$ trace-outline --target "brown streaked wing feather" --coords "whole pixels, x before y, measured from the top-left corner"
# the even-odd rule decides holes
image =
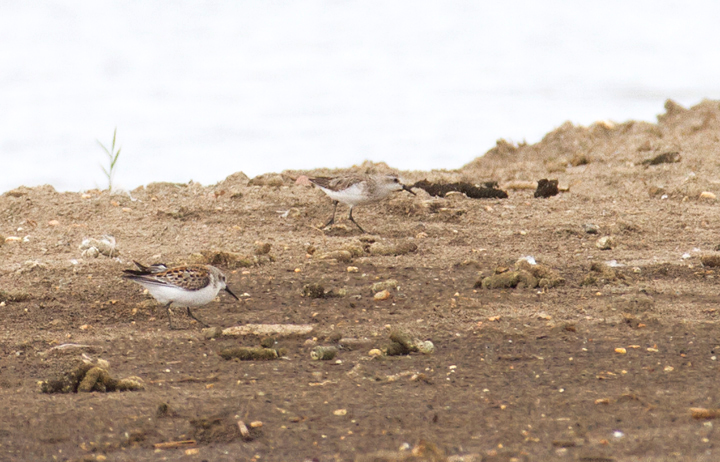
[[[198,290],[203,288],[210,284],[210,275],[208,269],[203,266],[191,265],[193,266],[183,266],[169,269],[163,273],[159,273],[155,276],[159,278],[167,279],[170,283],[188,290]]]
[[[327,177],[320,177],[308,178],[311,182],[321,187],[334,191],[340,191],[348,188],[353,185],[366,180],[364,177],[357,175],[347,175],[349,176]]]

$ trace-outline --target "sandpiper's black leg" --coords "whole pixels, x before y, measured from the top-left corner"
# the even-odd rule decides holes
[[[363,234],[366,234],[366,231],[354,220],[352,216],[352,212],[353,208],[351,207],[350,206],[349,219],[350,221],[354,223]]]
[[[338,201],[334,201],[334,207],[333,214],[331,218],[323,227],[324,228],[329,226],[334,223],[335,216],[338,203]]]
[[[190,317],[195,320],[204,327],[209,327],[209,325],[199,319],[191,312],[190,307],[187,307],[187,312]]]
[[[172,303],[173,302],[171,302],[166,305],[165,306],[167,312],[169,324],[169,328],[172,330],[176,330],[176,329],[173,325],[171,315],[170,307]]]

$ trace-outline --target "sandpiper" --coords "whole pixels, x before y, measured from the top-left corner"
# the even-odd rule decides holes
[[[380,174],[372,175],[347,175],[332,177],[318,177],[308,178],[334,201],[334,208],[332,218],[323,226],[326,227],[334,223],[337,206],[339,201],[350,206],[349,219],[364,233],[363,228],[353,219],[352,212],[355,206],[382,200],[393,192],[404,190],[416,195],[409,187],[403,184],[397,176]]]
[[[208,328],[208,325],[196,317],[189,308],[206,305],[215,298],[220,290],[225,290],[237,300],[240,299],[227,287],[225,275],[218,268],[208,265],[188,265],[169,268],[163,264],[155,264],[147,266],[135,261],[138,270],[124,270],[123,277],[142,285],[160,304],[164,305],[167,311],[170,329],[176,329],[173,325],[169,306],[173,303],[177,306],[186,307],[188,315],[202,325]]]

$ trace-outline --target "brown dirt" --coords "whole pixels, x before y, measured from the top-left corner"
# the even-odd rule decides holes
[[[720,245],[717,201],[702,192],[720,193],[720,103],[708,100],[689,110],[669,101],[657,124],[634,122],[579,127],[565,124],[534,145],[515,145],[501,140],[490,152],[457,171],[403,172],[406,181],[497,182],[510,198],[477,200],[455,192],[443,198],[402,193],[385,202],[356,209],[355,219],[374,234],[363,236],[345,221],[328,232],[317,229],[331,214],[331,200],[296,177],[333,171],[285,172],[249,180],[240,172],[213,186],[154,184],[126,193],[57,193],[50,187],[22,188],[0,195],[0,235],[12,238],[0,246],[0,310],[0,460],[333,460],[524,460],[638,461],[719,459],[714,421],[692,420],[690,407],[720,408],[717,269],[700,263]],[[170,332],[165,314],[138,286],[119,277],[133,260],[173,264],[198,260],[202,251],[246,254],[253,267],[223,268],[241,303],[222,294],[219,300],[195,311],[205,322],[222,328],[251,323],[314,324],[310,336],[278,339],[288,357],[269,361],[225,361],[217,352],[235,346],[259,346],[258,337],[206,339],[199,326],[177,309],[173,319],[185,329]],[[76,365],[81,354],[108,361],[113,377],[140,376],[145,391],[41,395],[38,384]],[[558,273],[566,282],[558,287],[484,289],[475,282],[529,255]],[[369,359],[369,349],[386,345],[390,329],[402,329],[435,345],[435,353]],[[82,257],[78,247],[84,238],[114,235],[120,256]],[[341,349],[332,361],[310,361],[310,351],[341,336],[367,340],[355,349]],[[558,179],[562,193],[546,199],[533,198],[534,189],[513,189],[543,178]],[[383,245],[412,242],[418,250],[397,256],[367,251],[373,239]],[[398,281],[388,300],[374,300],[371,284],[389,279]],[[320,283],[334,297],[303,297],[303,286]],[[245,440],[236,420],[264,422]],[[195,439],[195,446],[156,450],[154,444]],[[679,161],[654,165],[647,161],[668,152],[679,152]],[[257,240],[272,244],[269,256],[253,257]],[[321,260],[318,255],[345,248],[342,260]],[[599,250],[596,240],[611,235],[610,250]],[[355,170],[389,170],[384,164],[364,164]],[[65,343],[85,344],[88,348],[49,349]],[[613,269],[596,264],[612,260],[624,265]],[[586,233],[586,224],[597,225],[599,234]],[[233,264],[227,253],[216,261]]]

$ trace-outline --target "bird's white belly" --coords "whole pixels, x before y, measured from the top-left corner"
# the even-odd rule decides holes
[[[331,199],[353,206],[360,205],[364,203],[372,202],[377,199],[367,195],[366,191],[362,188],[360,184],[355,184],[341,191],[335,191],[325,188],[321,188]]]
[[[204,305],[212,301],[217,295],[219,288],[215,288],[211,285],[195,291],[190,291],[171,286],[145,285],[149,292],[159,303],[164,304],[172,302],[177,306],[188,307],[194,307]]]

